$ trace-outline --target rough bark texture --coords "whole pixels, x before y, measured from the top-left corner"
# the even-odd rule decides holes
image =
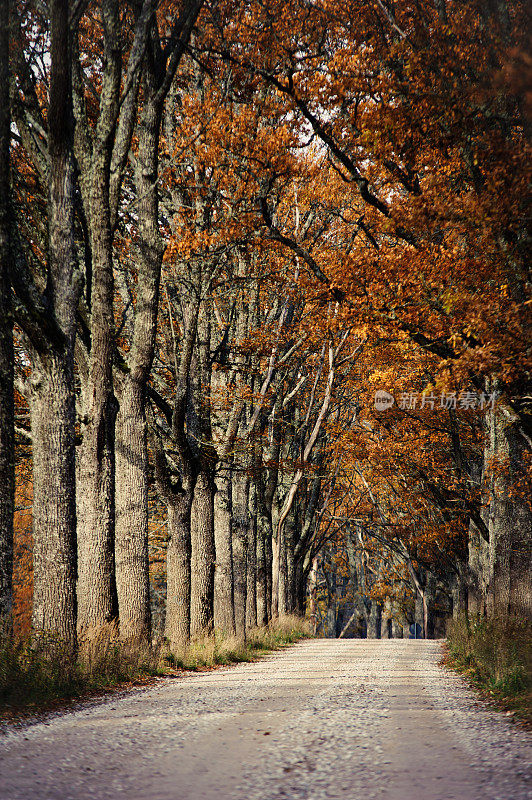
[[[116,576],[120,624],[120,636],[125,639],[150,637],[151,620],[149,592],[148,545],[148,469],[147,432],[145,410],[145,391],[154,353],[162,259],[164,248],[158,226],[157,174],[159,137],[162,106],[154,100],[155,90],[152,77],[148,74],[144,84],[145,102],[142,110],[139,131],[139,146],[136,181],[138,199],[140,243],[138,265],[137,295],[132,345],[128,358],[128,372],[121,380],[120,407],[117,419],[116,466],[116,525],[115,542]]]
[[[85,636],[94,634],[104,625],[117,616],[114,555],[114,533],[115,515],[114,492],[115,462],[115,424],[117,405],[113,395],[108,395],[95,457],[89,462],[87,449],[83,455],[83,462],[86,468],[92,463],[94,470],[89,481],[78,457],[77,472],[78,559],[78,582],[77,586],[78,608],[78,631]],[[98,527],[89,535],[87,528],[87,520],[93,517],[95,506],[101,509]]]
[[[309,614],[313,633],[315,636],[317,629],[317,589],[318,567],[318,560],[316,556],[312,560],[312,564],[309,576]]]
[[[178,451],[180,462],[180,474],[177,478],[165,451],[160,431],[157,426],[152,426],[152,448],[154,455],[155,471],[158,487],[167,504],[167,515],[168,543],[166,564],[167,572],[167,596],[165,626],[165,634],[173,648],[178,648],[188,641],[190,634],[191,569],[191,513],[197,470],[197,464],[187,437],[185,424],[191,360],[196,333],[198,306],[197,301],[194,306],[186,306],[189,314],[185,314],[183,339],[179,361],[175,352],[175,390],[169,437],[172,447]]]
[[[204,303],[199,310],[197,326],[197,358],[193,366],[191,378],[192,398],[189,409],[189,430],[195,453],[194,459],[197,467],[197,481],[194,494],[192,537],[191,637],[203,635],[212,631],[214,616],[214,581],[215,559],[214,520],[214,472],[217,456],[212,441],[210,391],[205,389],[211,386],[211,361],[210,357],[211,335],[211,324],[209,303]],[[210,269],[204,264],[201,277],[202,295],[207,296],[210,284]]]
[[[36,630],[50,632],[69,642],[75,642],[76,626],[76,598],[75,594],[76,562],[75,537],[76,524],[75,503],[74,408],[72,362],[61,354],[50,353],[41,363],[38,376],[33,377],[30,401],[33,448],[33,568],[34,582],[33,605],[33,625]]]
[[[467,597],[467,608],[469,613],[473,615],[484,614],[486,610],[486,603],[487,589],[489,582],[489,564],[490,560],[489,553],[489,543],[483,539],[474,523],[470,522],[468,542],[468,564],[471,575],[471,583]],[[483,512],[483,516],[488,520],[488,513]]]
[[[257,494],[256,513],[256,591],[257,623],[259,626],[267,624],[268,620],[268,592],[269,588],[268,577],[267,548],[267,543],[271,535],[271,526],[264,509],[263,485],[261,476],[257,476],[255,486],[255,490]]]
[[[270,614],[271,618],[277,617],[279,613],[279,561],[280,557],[279,540],[279,535],[275,536],[273,533],[271,540],[271,578],[272,582],[271,591],[271,597]]]
[[[216,493],[214,499],[214,515],[215,525],[214,529],[216,561],[214,584],[214,616],[215,630],[232,636],[236,632],[234,614],[233,591],[232,538],[231,526],[232,520],[231,489],[231,479],[229,462],[218,463],[215,481],[216,485]]]
[[[180,647],[188,641],[190,634],[191,561],[190,520],[192,497],[192,492],[179,498],[175,498],[167,504],[168,517],[167,521],[169,540],[167,551],[167,592],[165,630],[165,636],[169,641],[171,647]]]
[[[110,0],[102,5],[104,44],[106,56],[100,96],[99,116],[90,144],[89,133],[83,142],[78,132],[87,122],[76,113],[76,156],[81,169],[80,181],[89,231],[91,262],[87,278],[87,303],[90,316],[90,351],[88,355],[88,367],[82,386],[83,408],[81,423],[82,442],[78,449],[78,604],[79,608],[78,627],[82,632],[96,631],[109,621],[113,615],[112,542],[113,516],[113,452],[108,446],[113,437],[109,430],[113,386],[112,373],[114,345],[114,322],[113,237],[110,202],[110,172],[112,157],[113,137],[118,117],[121,73],[120,25],[118,0]]]
[[[523,477],[523,467],[528,444],[515,419],[505,413],[503,406],[496,406],[494,410],[488,411],[486,419],[487,432],[484,453],[484,474],[483,478],[484,506],[482,516],[489,534],[489,542],[484,538],[474,524],[470,524],[468,570],[466,590],[468,612],[472,614],[495,614],[506,615],[512,612],[529,618],[532,612],[532,515],[519,485]]]
[[[214,482],[209,470],[203,470],[198,476],[195,489],[192,510],[191,541],[192,551],[191,578],[191,637],[197,637],[211,633],[213,628],[214,586],[215,556],[214,525]]]
[[[522,475],[525,453],[525,441],[515,426],[496,408],[490,415],[490,455],[498,460],[492,482],[492,497],[489,520],[490,548],[490,582],[488,588],[488,610],[498,614],[517,613],[529,619],[532,614],[532,514],[528,506],[527,498],[520,495],[519,483]]]
[[[297,504],[292,510],[286,521],[284,535],[285,541],[286,563],[286,580],[287,584],[286,593],[286,612],[291,613],[295,611],[296,606],[297,584],[296,574],[297,568],[297,564],[295,556],[296,529],[298,526]]]
[[[278,532],[279,561],[278,574],[278,612],[279,616],[289,614],[289,601],[288,596],[289,590],[287,564],[286,529],[286,522]]]
[[[370,609],[367,620],[367,639],[381,639],[381,629],[382,607],[372,599]]]
[[[9,159],[10,135],[9,71],[9,1],[5,0],[0,6],[0,632],[10,632],[12,627],[12,582],[13,548],[14,480],[14,466],[13,349],[13,325],[10,295],[11,290],[9,274],[10,268],[9,211],[10,176]]]
[[[468,593],[466,584],[461,578],[461,576],[456,576],[452,588],[452,601],[453,619],[457,619],[461,615],[466,612],[468,605]]]
[[[304,570],[301,561],[296,562],[294,585],[294,613],[302,617],[305,616],[307,589],[308,576],[310,569]]]
[[[249,517],[246,579],[247,583],[246,594],[246,629],[251,629],[257,626],[257,541],[256,488],[251,481],[249,492]]]
[[[30,402],[33,442],[34,486],[33,518],[34,550],[33,554],[34,584],[33,624],[35,628],[51,632],[74,645],[76,637],[76,608],[75,585],[76,563],[75,464],[74,450],[75,422],[73,358],[77,297],[73,276],[75,257],[73,232],[74,176],[72,152],[72,120],[68,4],[67,0],[52,0],[50,5],[51,65],[48,118],[48,135],[50,166],[48,219],[49,223],[49,248],[47,293],[49,305],[61,334],[60,342],[35,355]]]
[[[233,477],[233,514],[232,537],[235,622],[237,636],[245,637],[246,625],[247,566],[247,556],[249,520],[248,495],[249,487],[249,478],[243,471],[235,470]]]
[[[266,521],[267,523],[265,541],[266,584],[266,603],[267,619],[270,620],[273,615],[272,607],[273,587],[273,542],[271,516],[268,516]]]
[[[120,394],[120,410],[117,417],[116,430],[116,528],[115,544],[116,580],[119,612],[120,637],[125,640],[149,639],[151,622],[149,588],[147,472],[148,466],[145,411],[143,387],[136,381],[127,379]]]

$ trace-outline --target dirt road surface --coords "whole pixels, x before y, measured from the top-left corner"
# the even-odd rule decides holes
[[[112,800],[303,800],[522,800],[532,797],[532,736],[501,714],[476,701],[460,678],[439,668],[441,645],[434,641],[309,640],[261,661],[178,679],[164,679],[150,687],[100,701],[19,730],[9,730],[0,738],[0,799],[5,800]]]

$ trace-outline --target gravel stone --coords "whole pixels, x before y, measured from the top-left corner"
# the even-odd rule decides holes
[[[6,726],[0,742],[0,797],[5,800],[104,800],[120,797],[135,800],[367,800],[528,800],[532,797],[532,737],[527,731],[474,697],[460,677],[440,667],[441,643],[434,641],[390,640],[309,640],[256,662],[175,679],[161,679],[155,685],[84,705],[28,727]]]

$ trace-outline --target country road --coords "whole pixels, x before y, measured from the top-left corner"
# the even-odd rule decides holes
[[[532,736],[506,718],[477,702],[458,677],[438,667],[442,645],[434,641],[309,640],[256,663],[175,679],[162,679],[156,685],[94,703],[20,730],[8,730],[0,741],[0,797],[4,800],[107,800],[115,797],[130,800],[326,800],[340,798],[347,800],[523,800],[532,796]]]

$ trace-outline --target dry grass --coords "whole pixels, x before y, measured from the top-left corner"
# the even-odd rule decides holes
[[[195,670],[254,660],[261,654],[281,648],[302,638],[310,636],[310,628],[305,621],[297,617],[285,617],[273,622],[266,628],[257,628],[249,633],[245,642],[236,638],[218,637],[206,637],[172,653],[164,644],[151,648],[146,645],[120,642],[116,625],[109,625],[85,637],[76,651],[50,635],[38,634],[22,639],[4,639],[0,641],[0,711],[10,713],[43,711],[64,701],[96,694],[109,689],[148,679],[152,676],[169,674],[179,670]]]
[[[157,673],[158,657],[146,646],[133,646],[119,641],[115,625],[109,625],[82,641],[77,651],[51,635],[42,633],[19,639],[3,639],[0,643],[0,709],[44,709],[59,700],[66,700],[95,693]]]
[[[483,693],[499,703],[503,708],[532,723],[532,625],[530,621],[513,617],[474,618],[469,620],[463,617],[451,622],[448,631],[448,664],[463,674]]]
[[[197,639],[182,647],[164,648],[162,652],[162,665],[173,669],[193,670],[256,660],[262,654],[276,650],[301,639],[311,637],[310,625],[303,619],[292,615],[281,617],[272,621],[267,627],[257,628],[247,633],[245,641],[236,637],[213,636]]]

